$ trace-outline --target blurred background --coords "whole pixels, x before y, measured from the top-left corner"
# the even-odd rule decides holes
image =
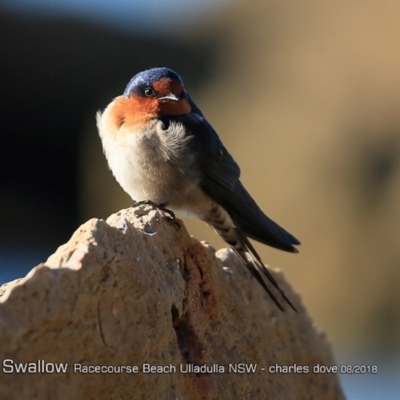
[[[362,0],[327,2],[216,0],[184,2],[180,0],[103,1],[0,0],[1,81],[0,132],[0,283],[22,276],[67,241],[80,224],[93,217],[102,218],[133,203],[115,182],[107,167],[95,125],[95,113],[123,91],[130,78],[139,71],[154,66],[167,66],[179,72],[189,91],[242,169],[242,181],[266,213],[302,240],[300,255],[291,255],[256,244],[257,250],[269,265],[282,269],[295,290],[299,293],[316,324],[326,332],[333,346],[338,365],[378,365],[377,375],[340,375],[348,399],[398,399],[400,366],[400,3],[395,0],[368,1]],[[209,228],[199,221],[185,221],[191,234],[220,248],[224,245]]]

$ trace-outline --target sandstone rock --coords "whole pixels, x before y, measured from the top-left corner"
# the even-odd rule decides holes
[[[0,291],[0,340],[1,346],[0,399],[326,399],[343,399],[336,374],[312,373],[313,365],[335,366],[335,362],[325,335],[314,327],[298,296],[291,290],[280,272],[272,271],[275,277],[299,310],[298,314],[289,309],[283,313],[272,302],[231,251],[223,250],[216,253],[213,248],[190,237],[181,221],[180,227],[161,212],[149,206],[141,206],[118,212],[105,220],[92,219],[80,227],[66,244],[62,246],[44,263],[34,268],[26,277],[7,284]],[[309,373],[273,373],[270,367],[309,367]],[[83,373],[87,367],[110,367],[109,373]],[[146,364],[153,367],[164,366],[163,373],[146,373]],[[232,368],[256,366],[256,372],[234,372]],[[209,367],[207,372],[189,373],[192,365]],[[64,364],[65,372],[52,371],[60,363]],[[30,373],[17,373],[16,368],[28,367]],[[136,365],[138,372],[123,371],[121,367],[129,367],[133,370]]]

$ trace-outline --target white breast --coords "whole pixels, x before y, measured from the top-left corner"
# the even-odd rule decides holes
[[[134,201],[150,200],[159,204],[166,204],[172,209],[178,209],[187,208],[182,205],[194,196],[194,192],[198,190],[198,175],[194,168],[194,155],[191,155],[187,148],[188,140],[185,136],[184,131],[177,126],[170,126],[168,131],[161,129],[161,125],[156,122],[149,129],[142,131],[129,130],[123,125],[115,132],[110,132],[110,125],[107,120],[106,112],[97,117],[98,127],[104,150],[110,168],[119,184],[130,196]]]

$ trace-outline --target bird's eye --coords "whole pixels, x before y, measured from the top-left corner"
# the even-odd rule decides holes
[[[155,95],[155,92],[153,88],[151,87],[147,87],[144,89],[144,93],[146,97],[151,97]]]

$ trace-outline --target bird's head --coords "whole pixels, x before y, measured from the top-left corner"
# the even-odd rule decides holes
[[[107,132],[108,135],[116,135],[122,127],[127,128],[123,130],[129,133],[129,130],[140,131],[148,124],[150,120],[161,117],[176,116],[181,116],[193,112],[201,113],[192,101],[184,88],[182,80],[178,74],[167,68],[153,68],[138,73],[131,79],[122,95],[115,98],[108,106],[103,113],[99,112],[97,116],[98,127],[103,126],[102,131]]]
[[[147,112],[156,116],[174,116],[185,115],[191,111],[191,107],[182,80],[178,74],[167,68],[153,68],[141,72],[135,75],[128,84],[123,94],[124,98],[137,106],[138,112]]]

